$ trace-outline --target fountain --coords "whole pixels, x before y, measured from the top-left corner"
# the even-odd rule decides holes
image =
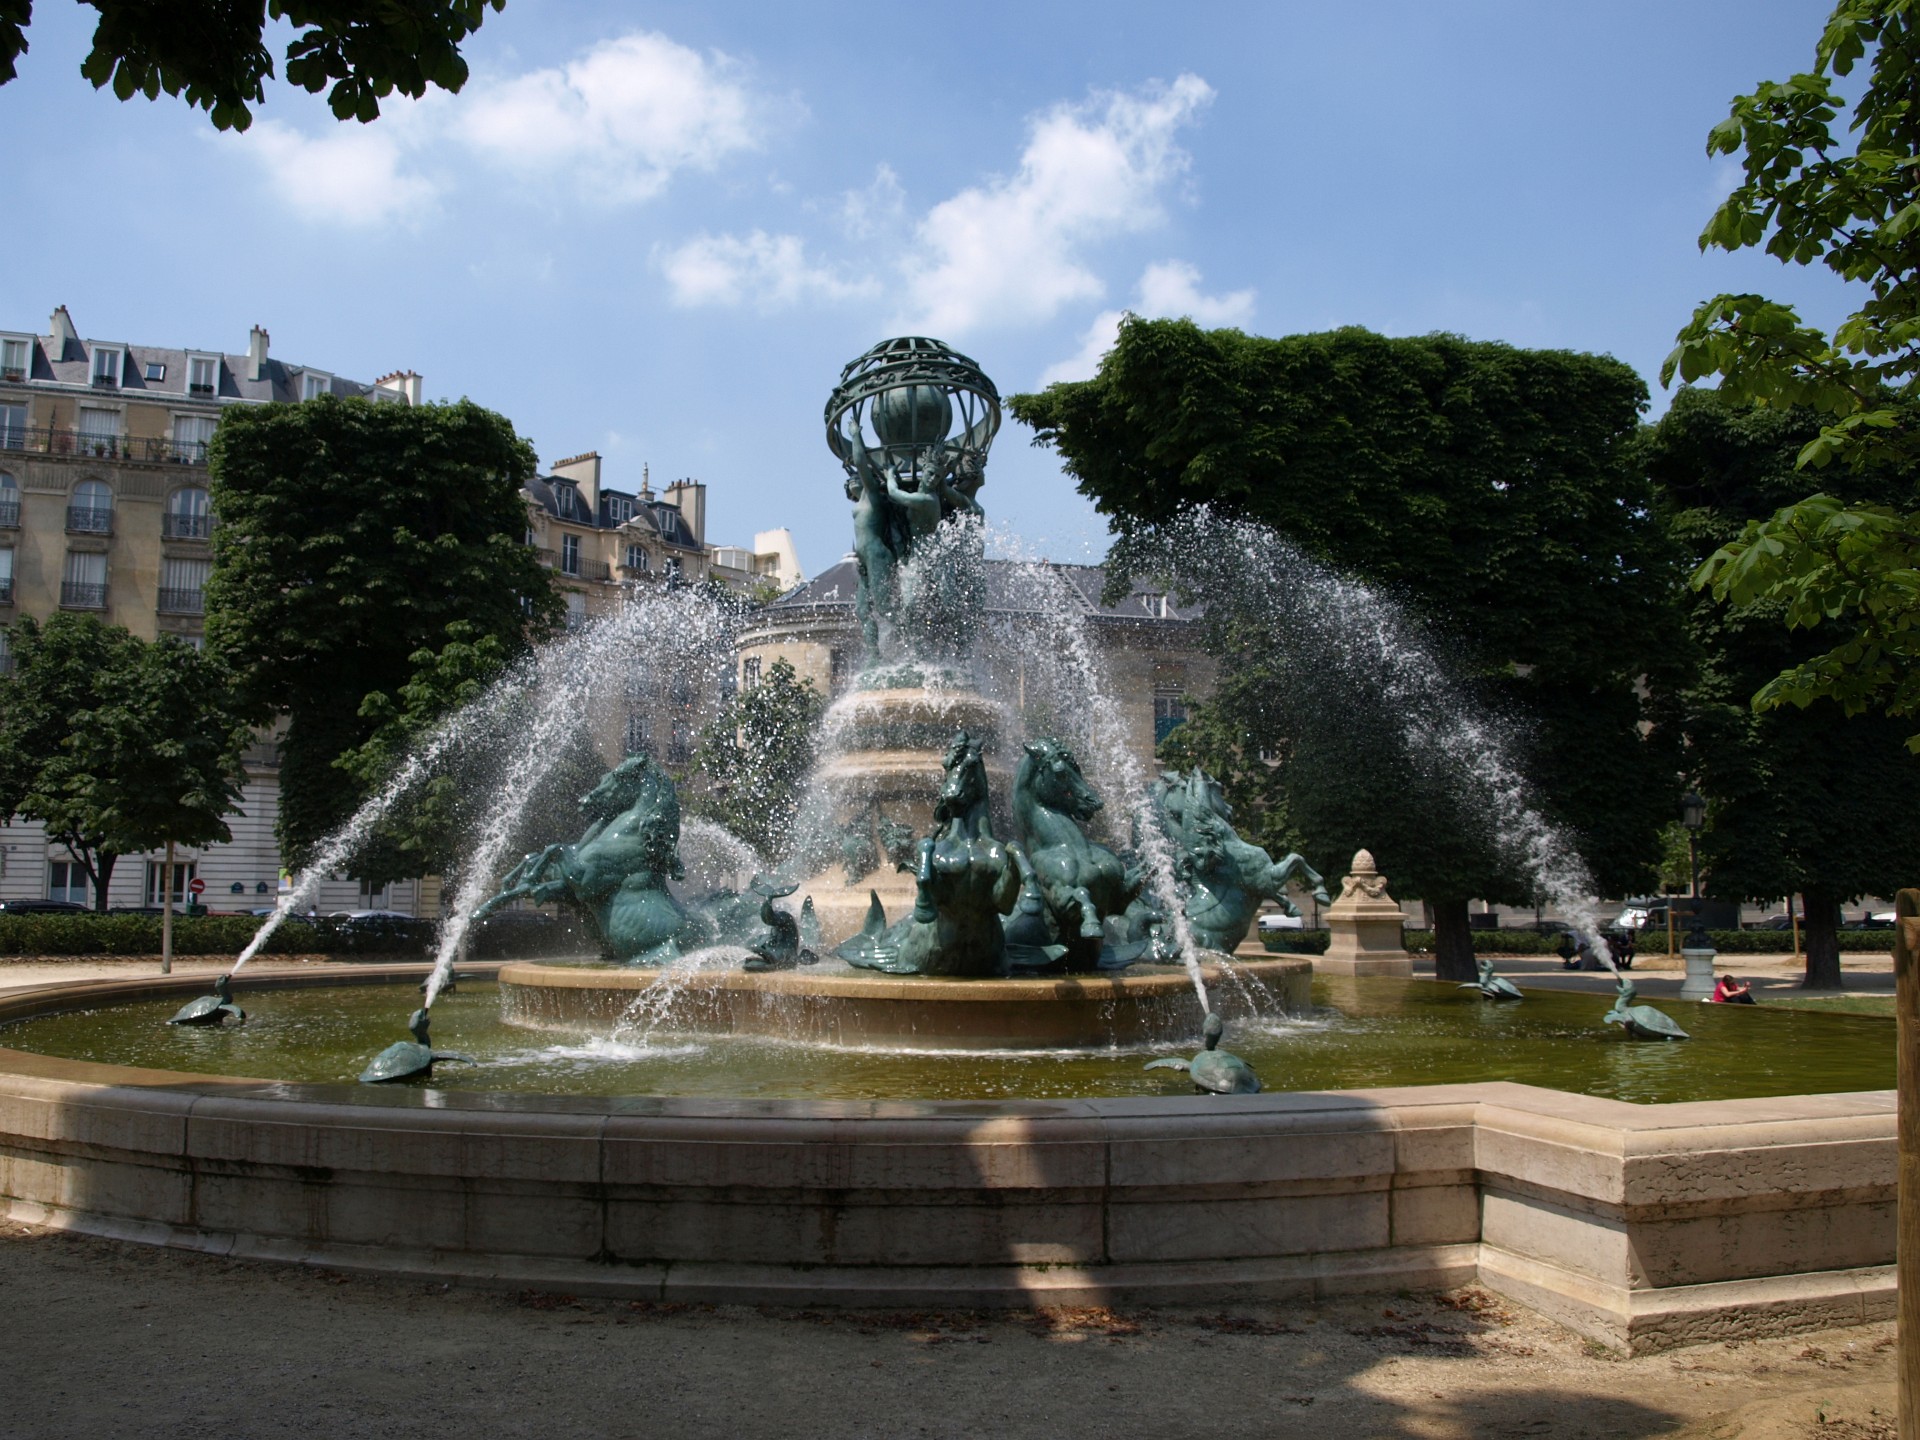
[[[432,964],[272,972],[249,962],[314,880],[305,874],[237,963],[246,1023],[165,1027],[192,979],[73,983],[0,998],[0,1196],[16,1218],[231,1254],[585,1293],[739,1301],[972,1306],[1264,1298],[1481,1282],[1611,1344],[1631,1347],[1891,1312],[1892,1051],[1869,1018],[1702,1009],[1689,1046],[1636,1044],[1601,1027],[1593,998],[1540,992],[1503,1006],[1407,977],[1384,881],[1362,851],[1331,908],[1348,941],[1309,1005],[1310,962],[1238,953],[1257,904],[1294,883],[1326,900],[1319,874],[1242,841],[1225,798],[1203,772],[1151,777],[1124,732],[1122,698],[1087,637],[1089,600],[1052,567],[985,560],[981,492],[1000,402],[979,366],[936,341],[890,340],[848,366],[827,405],[826,430],[854,506],[860,670],[828,713],[819,764],[786,855],[755,856],[708,824],[684,824],[674,779],[645,755],[621,759],[550,835],[516,833],[579,717],[615,707],[621,666],[648,682],[733,662],[725,626],[696,593],[666,591],[557,643],[440,729],[319,855],[335,868],[407,788],[486,741],[485,804]],[[1528,802],[1497,728],[1462,703],[1382,600],[1307,564],[1269,533],[1196,515],[1168,554],[1177,582],[1202,597],[1270,607],[1271,632],[1368,672],[1408,721],[1408,746],[1469,775],[1544,893],[1591,926],[1577,855]],[[518,903],[577,909],[605,953],[494,964],[462,958],[471,924]],[[1017,591],[1037,666],[1011,694],[985,655],[995,592]],[[379,1050],[424,979],[408,1039]],[[1739,1037],[1768,1025],[1765,1066]],[[693,841],[713,873],[687,877]]]

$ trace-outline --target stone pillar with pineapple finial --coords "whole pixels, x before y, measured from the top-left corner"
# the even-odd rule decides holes
[[[1313,962],[1317,972],[1340,975],[1412,975],[1412,958],[1404,948],[1402,933],[1403,911],[1388,893],[1386,878],[1379,873],[1370,852],[1362,848],[1353,858],[1351,872],[1343,878],[1340,894],[1322,914],[1331,935],[1328,951]]]

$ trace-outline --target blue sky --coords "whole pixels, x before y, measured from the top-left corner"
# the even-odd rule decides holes
[[[1601,3],[1151,4],[632,4],[512,0],[466,48],[474,76],[461,95],[393,103],[373,126],[336,125],[318,99],[276,87],[246,136],[224,136],[178,101],[116,103],[78,78],[93,10],[40,0],[20,78],[0,90],[14,245],[0,269],[0,328],[37,329],[64,302],[85,337],[243,352],[251,324],[269,329],[275,356],[365,380],[401,367],[423,372],[429,397],[468,397],[507,414],[547,461],[598,448],[617,487],[692,475],[709,483],[709,539],[736,544],[773,525],[792,528],[810,573],[845,551],[849,525],[820,410],[842,364],[888,334],[933,333],[976,357],[1006,394],[1089,371],[1122,308],[1283,335],[1346,324],[1611,353],[1640,369],[1661,408],[1656,369],[1695,302],[1720,290],[1763,290],[1828,320],[1844,308],[1838,284],[1752,254],[1701,256],[1695,238],[1736,171],[1703,148],[1733,94],[1806,67],[1828,5],[1801,0],[1605,0]],[[982,499],[991,516],[1055,559],[1097,559],[1106,526],[1012,421],[998,440]]]

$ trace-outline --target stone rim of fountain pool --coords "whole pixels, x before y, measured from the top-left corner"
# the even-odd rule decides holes
[[[827,1101],[572,1097],[279,1083],[102,1065],[0,1049],[0,1185],[15,1219],[238,1256],[577,1293],[707,1301],[919,1306],[1186,1303],[1484,1283],[1608,1345],[1634,1349],[1883,1318],[1893,1312],[1894,1092],[1888,1091],[1643,1106],[1502,1082],[1313,1093],[1053,1101]],[[152,978],[46,986],[0,999],[0,1021],[101,1003],[192,994],[203,977]],[[251,989],[414,983],[425,965],[253,973]]]

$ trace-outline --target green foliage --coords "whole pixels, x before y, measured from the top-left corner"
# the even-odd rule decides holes
[[[1816,617],[1789,630],[1784,600],[1756,590],[1724,602],[1700,592],[1689,597],[1687,624],[1691,670],[1675,697],[1673,721],[1686,732],[1692,783],[1709,801],[1707,826],[1698,839],[1704,888],[1716,898],[1765,900],[1798,893],[1825,918],[1834,915],[1841,900],[1864,893],[1891,894],[1920,871],[1920,837],[1909,819],[1920,806],[1920,762],[1900,750],[1898,724],[1868,712],[1851,719],[1791,707],[1754,710],[1754,692],[1847,643],[1847,622]],[[1666,498],[1662,513],[1675,539],[1694,559],[1713,552],[1757,517],[1768,515],[1803,485],[1796,458],[1820,423],[1809,411],[1757,408],[1687,388],[1642,442],[1643,464]],[[1883,465],[1833,471],[1836,496],[1855,506],[1913,504],[1915,480]],[[1823,982],[1838,983],[1838,963],[1824,919],[1807,954]]]
[[[213,505],[220,516],[207,595],[209,643],[232,660],[257,719],[281,712],[289,722],[282,745],[280,840],[294,863],[352,812],[374,767],[357,770],[358,787],[333,762],[397,719],[420,724],[435,684],[460,689],[459,666],[509,661],[558,622],[562,608],[549,576],[523,541],[526,521],[520,490],[535,470],[534,454],[503,417],[466,402],[415,407],[323,398],[298,405],[247,407],[228,413],[209,447]],[[477,648],[448,658],[454,674],[421,679],[419,655],[451,644]],[[365,698],[376,693],[403,698],[363,713]],[[403,693],[409,685],[426,686],[413,710]]]
[[[1654,492],[1632,458],[1645,387],[1629,368],[1607,357],[1527,351],[1445,335],[1395,340],[1358,329],[1272,339],[1130,317],[1095,379],[1011,398],[1010,410],[1051,446],[1122,535],[1115,570],[1152,567],[1156,532],[1191,505],[1262,522],[1312,558],[1360,579],[1424,617],[1471,699],[1503,720],[1549,816],[1567,824],[1604,893],[1634,893],[1651,882],[1659,827],[1674,811],[1672,733],[1653,727],[1642,677],[1658,686],[1673,665],[1679,558],[1654,515]],[[1528,885],[1459,778],[1409,757],[1384,680],[1354,673],[1338,637],[1274,634],[1261,609],[1271,577],[1257,564],[1210,556],[1208,620],[1223,679],[1178,742],[1248,802],[1265,844],[1292,842],[1318,869],[1338,875],[1359,846],[1370,848],[1399,894],[1429,898],[1464,939],[1467,897],[1525,902]]]
[[[530,695],[523,689],[498,685],[507,670],[507,648],[497,635],[481,635],[467,622],[454,622],[439,650],[421,649],[411,657],[415,672],[396,697],[377,691],[362,702],[360,717],[378,726],[365,743],[335,759],[335,765],[368,793],[386,783],[450,716],[487,698],[486,724],[462,744],[452,746],[401,796],[362,846],[345,860],[345,869],[375,885],[419,875],[452,873],[474,841],[506,768],[523,764],[536,717]],[[521,812],[515,853],[573,835],[580,827],[576,800],[598,780],[603,769],[582,726],[571,733]]]
[[[16,671],[0,684],[0,812],[42,822],[50,838],[66,847],[94,883],[97,907],[103,908],[117,856],[157,848],[171,841],[198,846],[231,839],[224,817],[237,809],[243,772],[240,756],[248,737],[230,675],[218,661],[176,641],[145,642],[92,616],[62,613],[41,624],[27,617],[11,628]]]
[[[704,775],[705,784],[688,797],[688,810],[716,821],[767,858],[778,857],[788,848],[806,777],[812,766],[824,699],[810,679],[801,679],[788,661],[776,660],[755,687],[738,692],[703,731],[694,768]]]
[[[1821,264],[1865,292],[1859,307],[1828,332],[1803,324],[1792,307],[1753,294],[1719,295],[1698,308],[1662,369],[1663,382],[1718,376],[1720,393],[1730,401],[1809,411],[1823,422],[1798,450],[1798,467],[1825,467],[1838,458],[1854,471],[1909,471],[1920,456],[1920,110],[1920,22],[1908,0],[1841,0],[1816,43],[1814,70],[1735,98],[1730,116],[1709,132],[1708,153],[1742,155],[1745,177],[1702,232],[1700,246],[1734,250],[1758,245],[1788,265]],[[1693,582],[1738,605],[1777,600],[1788,625],[1835,632],[1824,653],[1807,654],[1757,689],[1752,704],[1762,709],[1831,698],[1853,716],[1875,707],[1897,716],[1920,715],[1920,632],[1912,620],[1920,593],[1920,516],[1911,502],[1848,504],[1831,484],[1820,494],[1786,496],[1773,514],[1758,513],[1699,566]],[[1844,104],[1833,84],[1870,55],[1869,74],[1851,108],[1850,137],[1833,133]]]
[[[161,953],[161,916],[128,914],[31,913],[22,915],[0,914],[0,955],[43,956],[147,956]],[[276,955],[326,954],[347,955],[426,955],[434,928],[430,922],[388,931],[325,920],[289,919],[278,926],[261,953]],[[261,923],[257,917],[231,915],[175,916],[173,922],[173,954],[235,956],[252,938]]]
[[[87,0],[101,15],[80,73],[98,89],[109,87],[122,102],[138,94],[152,101],[163,91],[207,112],[217,129],[246,131],[253,119],[249,105],[264,101],[263,81],[275,74],[274,60],[263,39],[268,20],[285,20],[299,32],[287,45],[285,79],[313,94],[326,90],[335,118],[371,121],[379,115],[379,101],[396,90],[417,100],[430,85],[457,93],[469,75],[458,46],[481,25],[489,8],[500,12],[506,0],[266,0],[266,4],[211,0]],[[32,0],[0,0],[0,84],[15,78],[18,57],[26,52]]]

